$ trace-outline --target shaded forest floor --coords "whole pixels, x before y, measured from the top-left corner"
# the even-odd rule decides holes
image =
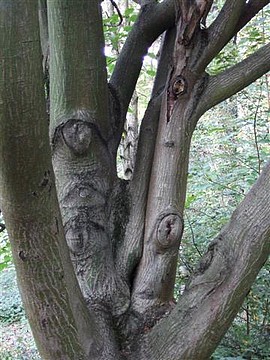
[[[39,356],[34,343],[30,328],[28,324],[26,319],[21,319],[20,321],[10,324],[0,324],[0,360],[41,360],[40,356]]]

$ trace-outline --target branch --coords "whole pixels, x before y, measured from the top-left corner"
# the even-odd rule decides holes
[[[160,35],[168,28],[174,25],[174,1],[170,0],[167,0],[159,4],[153,3],[143,6],[135,23],[125,43],[118,59],[116,63],[114,71],[111,78],[110,83],[118,92],[120,101],[122,106],[122,118],[125,118],[129,103],[133,94],[143,61],[148,49],[157,38]]]
[[[235,27],[239,20],[239,18],[243,11],[245,0],[227,0],[219,14],[215,20],[211,25],[208,30],[208,44],[205,49],[200,59],[196,65],[195,72],[202,72],[210,62],[219,52],[227,43],[233,36],[235,32]]]
[[[270,1],[268,0],[250,0],[245,6],[244,10],[237,24],[235,33],[242,29],[255,15],[267,5],[268,5]]]
[[[115,2],[114,0],[110,0],[110,1],[112,5],[116,10],[120,20],[119,19],[119,23],[116,25],[112,25],[115,26],[119,26],[121,25],[123,21],[123,17],[120,10],[118,6]]]
[[[269,0],[251,0],[247,3],[244,1],[227,0],[220,13],[214,22],[213,22],[208,31],[208,45],[205,49],[201,57],[196,66],[195,70],[198,72],[202,72],[211,61],[219,52],[236,34],[239,31],[265,6],[269,3]]]
[[[160,322],[145,338],[145,350],[150,352],[148,358],[158,360],[171,360],[176,353],[179,359],[205,359],[209,358],[233,320],[244,299],[270,252],[270,210],[269,206],[270,200],[270,163],[269,161],[259,178],[243,201],[234,212],[229,223],[224,227],[219,235],[210,245],[207,252],[202,259],[195,274],[181,298],[178,304],[168,318]],[[192,340],[192,347],[189,346]]]
[[[162,96],[162,93],[166,82],[170,55],[174,45],[175,35],[175,30],[167,30],[161,49],[161,53],[154,84],[151,99],[149,103],[142,122],[140,132],[134,172],[134,177],[131,182],[130,188],[132,208],[128,224],[127,225],[124,241],[117,258],[117,266],[121,269],[121,273],[125,279],[129,282],[132,276],[137,263],[141,256],[145,217],[145,211],[154,152],[159,119]]]
[[[270,42],[255,52],[247,58],[216,76],[210,78],[209,82],[201,98],[201,100],[197,110],[202,114],[209,109],[238,92],[250,84],[270,70]]]

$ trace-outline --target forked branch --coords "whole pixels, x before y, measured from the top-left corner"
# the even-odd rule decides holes
[[[194,70],[199,73],[203,71],[210,62],[228,42],[232,38],[235,33],[235,28],[244,9],[245,0],[227,0],[219,14],[215,20],[211,25],[207,31],[208,35],[208,44],[205,48]]]
[[[269,0],[251,0],[243,6],[240,1],[227,1],[219,15],[210,27],[208,31],[208,45],[205,49],[195,69],[198,72],[203,71],[206,67],[211,61],[219,52],[248,22],[261,10],[268,4],[269,4]],[[237,20],[238,15],[238,22]]]
[[[270,252],[270,163],[269,161],[259,178],[245,198],[232,215],[230,222],[225,226],[217,237],[210,245],[207,252],[202,259],[194,275],[176,307],[168,318],[158,324],[145,338],[145,346],[151,360],[171,360],[177,353],[177,358],[194,360],[199,358],[208,360],[231,323],[257,275],[260,269],[266,260]]]

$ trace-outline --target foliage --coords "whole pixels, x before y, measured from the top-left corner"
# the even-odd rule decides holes
[[[19,291],[17,286],[15,270],[13,266],[6,268],[0,272],[0,332],[1,336],[0,355],[0,359],[7,360],[40,360],[29,325],[25,315]]]
[[[253,286],[235,320],[214,355],[213,359],[224,359],[230,356],[236,358],[240,353],[244,359],[250,359],[254,360],[265,359],[270,359],[270,314],[269,297],[270,293],[269,289],[270,281],[270,263],[269,260],[259,274],[256,282]]]
[[[103,21],[105,40],[106,45],[105,49],[107,61],[107,68],[109,76],[112,74],[117,57],[121,50],[125,40],[134,23],[136,20],[138,11],[133,7],[127,7],[122,14],[121,11],[122,20],[117,12],[113,11],[109,14],[105,4],[103,4],[103,10],[104,12]]]
[[[0,323],[12,323],[22,319],[25,316],[19,292],[17,287],[15,271],[14,267],[10,267],[0,272],[0,287],[1,291],[0,296]]]
[[[270,33],[270,29],[268,25],[268,20],[270,12],[270,8],[267,7],[262,11],[254,18],[238,33],[236,37],[227,44],[223,49],[213,60],[210,64],[208,68],[208,72],[212,75],[219,73],[229,67],[236,64],[244,58],[251,54],[267,42],[267,39],[269,39]],[[212,17],[220,10],[221,6],[219,6],[212,12]]]
[[[6,230],[0,232],[0,271],[12,264],[12,258],[10,244],[8,240],[8,236]],[[0,223],[3,224],[4,222],[0,212]]]
[[[201,253],[205,251],[207,244],[227,221],[230,215],[236,206],[242,199],[257,178],[269,154],[268,101],[268,84],[265,77],[264,81],[260,80],[232,98],[208,112],[201,120],[194,135],[189,172],[189,180],[186,204],[186,233],[183,239],[184,248],[183,252],[194,265],[199,258]],[[189,256],[189,244],[193,245]],[[194,252],[194,243],[196,243],[197,251]]]
[[[103,10],[103,27],[105,38],[105,52],[106,56],[108,77],[110,77],[114,69],[116,60],[120,53],[124,44],[126,38],[137,18],[139,7],[133,3],[132,6],[126,7],[126,4],[118,4],[122,19],[122,23],[119,15],[115,9],[111,10],[106,2],[102,4]],[[160,43],[160,39],[158,39],[151,47],[144,59],[143,67],[137,83],[136,90],[139,96],[139,116],[142,118],[150,96],[153,80],[156,74],[157,60]]]

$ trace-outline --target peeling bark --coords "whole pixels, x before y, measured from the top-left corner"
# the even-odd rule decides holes
[[[123,171],[123,175],[126,180],[130,180],[132,178],[134,171],[138,139],[139,122],[138,115],[138,96],[135,90],[130,105],[132,113],[127,115],[127,117],[124,128],[125,128],[119,148],[119,150]]]

